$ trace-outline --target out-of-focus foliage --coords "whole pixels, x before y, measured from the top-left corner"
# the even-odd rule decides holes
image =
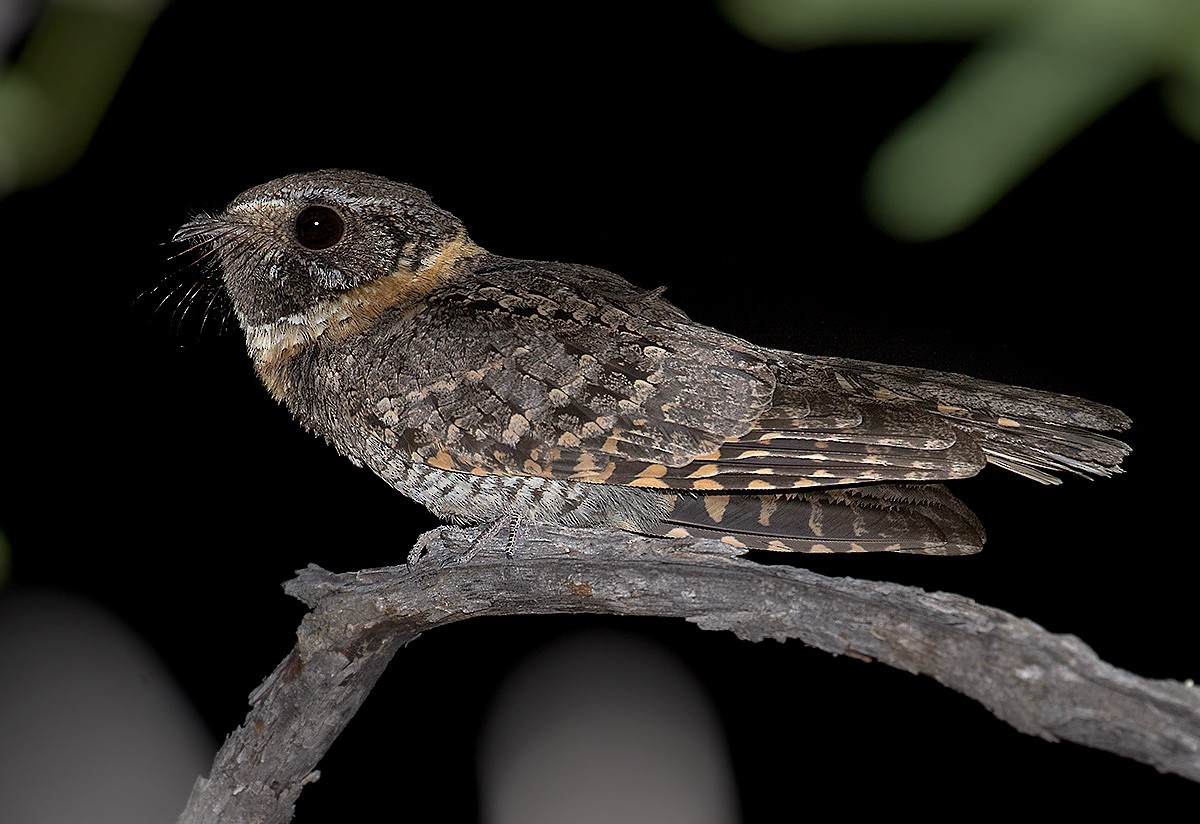
[[[1115,104],[1148,81],[1161,80],[1167,107],[1179,128],[1200,141],[1200,2],[1193,0],[758,0],[721,0],[726,18],[747,36],[779,49],[798,49],[834,44],[942,40],[979,41],[979,47],[961,63],[943,88],[881,146],[871,166],[866,184],[868,205],[879,225],[896,236],[917,240],[944,236],[969,225],[1047,158]]]
[[[162,0],[52,0],[37,19],[15,63],[0,70],[0,195],[46,182],[70,168],[83,153],[162,4]]]

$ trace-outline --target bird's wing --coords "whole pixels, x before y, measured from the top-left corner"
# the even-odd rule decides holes
[[[1060,483],[1053,471],[1104,477],[1121,472],[1120,463],[1131,451],[1125,443],[1102,433],[1127,429],[1131,420],[1120,410],[1079,397],[982,380],[965,375],[846,359],[778,353],[808,378],[852,396],[906,404],[937,416],[963,437],[977,443],[989,462],[1043,483]]]
[[[376,372],[366,384],[384,388],[363,403],[361,413],[376,436],[408,458],[442,469],[479,474],[525,475],[673,490],[775,491],[873,481],[937,480],[974,474],[985,462],[977,443],[937,415],[908,404],[885,402],[814,382],[780,357],[737,338],[694,323],[653,293],[641,292],[599,270],[557,272],[552,265],[540,264],[535,275],[448,287],[426,297],[420,311],[395,320],[375,341],[389,350],[378,369],[393,368],[401,356],[405,365],[391,374]],[[575,285],[589,283],[586,295]]]
[[[669,318],[640,316],[634,304],[584,299],[566,289],[519,290],[507,284],[493,296],[475,284],[458,291],[447,289],[426,298],[420,312],[400,319],[372,343],[388,350],[364,385],[380,387],[361,409],[369,427],[418,460],[443,469],[489,474],[558,477],[602,472],[605,465],[616,462],[624,474],[631,466],[682,466],[747,430],[772,401],[774,372],[755,347],[711,330],[676,327]]]
[[[666,486],[704,491],[731,490],[783,491],[811,487],[886,481],[915,482],[967,477],[976,474],[985,464],[984,455],[976,441],[934,415],[908,404],[884,402],[809,385],[777,384],[775,403],[754,421],[748,432],[729,438],[714,451],[697,457],[685,468],[671,468],[662,476]]]

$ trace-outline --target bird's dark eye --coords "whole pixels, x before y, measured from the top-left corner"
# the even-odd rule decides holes
[[[297,216],[295,222],[295,235],[300,244],[311,250],[321,250],[331,248],[343,238],[345,228],[343,219],[338,213],[329,207],[315,205],[304,208]]]

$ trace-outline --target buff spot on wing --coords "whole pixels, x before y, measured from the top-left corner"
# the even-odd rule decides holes
[[[580,440],[574,433],[568,432],[563,432],[556,441],[557,445],[561,447],[574,448],[578,447],[580,444]]]
[[[602,483],[607,482],[615,471],[616,467],[616,462],[608,462],[602,470],[596,472],[591,480]]]
[[[1021,423],[1010,418],[1004,417],[997,418],[997,424],[1002,427],[1015,428],[1021,427]]]
[[[573,469],[574,474],[590,473],[595,471],[599,468],[592,453],[586,451],[581,453]]]
[[[518,413],[509,417],[509,425],[504,428],[504,432],[500,433],[500,439],[510,446],[515,446],[517,442],[523,434],[529,432],[529,419],[523,415]]]
[[[821,544],[813,543],[808,551],[815,553],[831,553],[835,551],[828,546]]]
[[[795,480],[791,483],[791,487],[796,488],[810,487],[819,485],[819,482],[813,480],[808,478],[800,478]]]
[[[756,449],[747,449],[737,454],[733,459],[741,459],[765,457],[769,457],[772,453],[768,450]]]
[[[789,552],[793,551],[792,547],[781,541],[774,539],[767,542],[766,548],[770,550]],[[815,549],[812,551],[820,551]]]
[[[527,474],[537,476],[548,476],[548,472],[539,464],[532,460],[526,460],[523,465],[522,471]]]
[[[444,450],[440,450],[435,456],[426,460],[428,465],[441,469],[448,470],[452,470],[456,468],[456,464],[452,456]]]
[[[665,533],[665,537],[676,538],[682,538],[691,537],[691,533],[686,529],[682,527],[675,527]]]
[[[944,414],[959,414],[967,412],[965,408],[953,405],[939,403],[937,406],[937,412]]]
[[[715,464],[704,464],[685,477],[690,478],[705,478],[718,474],[720,468]]]
[[[610,454],[620,454],[620,439],[615,435],[613,435],[608,437],[600,448],[601,451]]]
[[[708,479],[694,481],[691,486],[695,490],[714,491],[721,490],[725,488],[720,482]]]
[[[581,456],[569,478],[571,480],[593,483],[606,483],[616,470],[616,463],[610,461],[601,468],[595,462],[593,454],[584,452]]]
[[[713,522],[719,523],[723,520],[726,510],[731,498],[727,495],[709,495],[702,498],[706,513]]]
[[[720,542],[740,549],[745,549],[747,545],[733,536],[726,535],[720,538]]]

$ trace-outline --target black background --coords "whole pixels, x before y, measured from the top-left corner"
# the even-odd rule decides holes
[[[58,587],[96,599],[146,635],[220,739],[244,717],[246,695],[289,649],[302,610],[278,585],[310,561],[338,571],[398,562],[433,518],[305,433],[257,385],[236,330],[199,329],[205,302],[184,313],[154,305],[199,273],[170,260],[172,231],[197,210],[218,208],[243,189],[283,174],[326,167],[358,168],[416,184],[465,221],[475,241],[500,254],[602,265],[645,287],[659,286],[693,317],[769,346],[947,369],[1087,396],[1122,408],[1135,420],[1126,476],[1047,489],[995,470],[954,487],[986,524],[990,544],[975,558],[868,557],[798,558],[819,571],[955,591],[1084,639],[1107,661],[1145,676],[1182,679],[1197,676],[1190,498],[1190,331],[1180,282],[1193,273],[1197,150],[1165,117],[1155,85],[1140,90],[1063,149],[971,229],[944,241],[913,245],[887,238],[867,222],[860,202],[863,174],[874,148],[941,85],[968,48],[957,45],[882,45],[777,53],[743,39],[704,4],[607,4],[408,12],[272,3],[179,2],[158,20],[82,162],[62,179],[0,202],[0,221],[9,251],[4,268],[7,465],[1,524],[13,545],[15,585]],[[499,679],[531,649],[574,628],[608,626],[656,638],[681,657],[710,692],[727,730],[747,821],[764,821],[830,796],[851,811],[954,812],[962,794],[998,813],[1022,811],[1036,796],[1081,813],[1135,797],[1165,808],[1195,785],[1108,754],[1023,736],[934,681],[773,641],[755,645],[669,621],[542,617],[470,622],[429,635],[401,653],[301,799],[298,821],[409,803],[396,779],[451,780],[459,790],[437,801],[444,821],[473,818],[476,730]]]

